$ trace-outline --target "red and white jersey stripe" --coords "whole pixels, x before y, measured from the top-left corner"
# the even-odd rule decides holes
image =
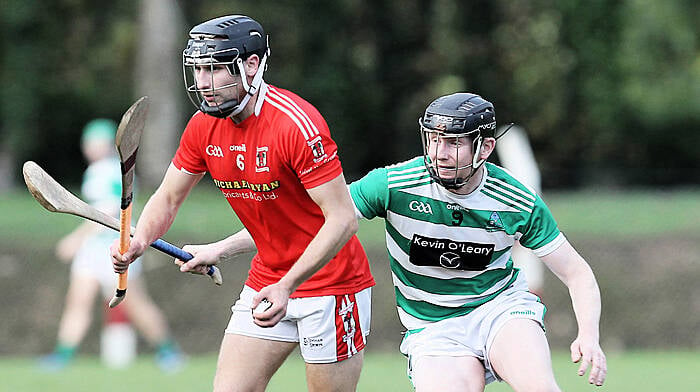
[[[268,85],[267,93],[264,98],[266,102],[270,104],[289,116],[292,121],[296,124],[303,134],[306,140],[312,139],[319,134],[319,130],[306,112],[301,109],[291,98],[278,89]]]

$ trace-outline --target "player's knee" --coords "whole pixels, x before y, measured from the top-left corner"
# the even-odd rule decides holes
[[[307,364],[306,369],[307,386],[310,392],[348,392],[356,390],[360,375],[363,361],[362,350],[359,354],[345,360],[338,362],[326,364]]]
[[[523,385],[511,385],[515,391],[520,392],[561,392],[560,388],[559,388],[554,379],[542,378],[536,378],[520,384]]]
[[[213,388],[213,392],[264,392],[267,384],[263,384],[257,380],[244,380],[240,379],[236,380],[222,376],[218,374],[214,377]]]

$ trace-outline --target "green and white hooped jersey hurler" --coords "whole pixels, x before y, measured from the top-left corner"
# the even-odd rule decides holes
[[[107,214],[118,217],[121,200],[121,172],[119,159],[114,155],[91,163],[84,173],[81,191],[83,199],[90,205]],[[100,283],[105,299],[109,299],[114,293],[114,274],[108,250],[113,242],[120,235],[115,231],[102,227],[100,231],[96,232],[83,241],[72,262],[71,273],[94,278]],[[142,269],[142,264],[137,260],[129,266],[129,279],[140,277]]]
[[[84,173],[81,188],[81,193],[86,202],[97,209],[114,216],[114,212],[118,212],[121,200],[121,175],[120,162],[116,155],[96,161],[90,164]],[[112,239],[118,237],[117,233],[105,228],[99,234],[100,238],[109,240],[111,245]]]
[[[511,257],[511,248],[516,240],[539,256],[544,256],[556,250],[565,240],[548,208],[534,190],[518,181],[505,169],[490,163],[485,163],[485,173],[478,188],[468,195],[458,195],[450,192],[432,180],[421,156],[405,162],[374,170],[349,186],[357,212],[365,218],[383,217],[386,224],[386,240],[399,315],[402,323],[409,330],[420,328],[430,323],[467,314],[480,305],[489,301],[512,285],[527,290],[525,279],[513,265]]]

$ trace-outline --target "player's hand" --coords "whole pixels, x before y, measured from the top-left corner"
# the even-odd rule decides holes
[[[262,289],[257,295],[253,297],[253,301],[251,307],[253,314],[254,323],[263,328],[272,327],[278,323],[286,314],[289,297],[291,295],[290,291],[283,287],[278,282]],[[255,311],[256,309],[263,299],[265,299],[271,303],[268,309],[260,313]]]
[[[589,378],[588,379],[589,383],[598,386],[602,386],[607,376],[607,367],[605,355],[599,344],[597,339],[587,338],[578,336],[571,345],[571,358],[574,363],[580,363],[578,375],[583,377],[590,366]]]
[[[221,253],[219,249],[211,243],[206,245],[184,245],[183,250],[195,256],[190,260],[186,262],[179,259],[174,259],[174,263],[179,266],[181,272],[187,272],[197,274],[205,275],[211,265],[216,265],[220,261]]]
[[[119,253],[120,247],[120,242],[117,237],[110,247],[110,254],[112,258],[113,268],[115,272],[120,274],[125,272],[128,268],[129,264],[131,263],[143,254],[148,246],[147,244],[134,238],[131,239],[129,247],[124,254]]]

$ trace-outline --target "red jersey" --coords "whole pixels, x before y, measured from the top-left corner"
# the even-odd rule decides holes
[[[184,131],[179,147],[172,162],[180,170],[195,174],[208,172],[254,240],[258,251],[253,259],[246,284],[256,290],[279,281],[297,260],[317,233],[325,220],[320,207],[311,199],[306,190],[326,183],[342,173],[336,145],[322,116],[311,104],[289,91],[263,84],[259,93],[254,113],[238,125],[229,118],[221,119],[198,112],[192,117]],[[332,260],[296,289],[291,297],[302,297],[345,294],[358,291],[374,285],[366,255],[357,237],[353,236]]]

